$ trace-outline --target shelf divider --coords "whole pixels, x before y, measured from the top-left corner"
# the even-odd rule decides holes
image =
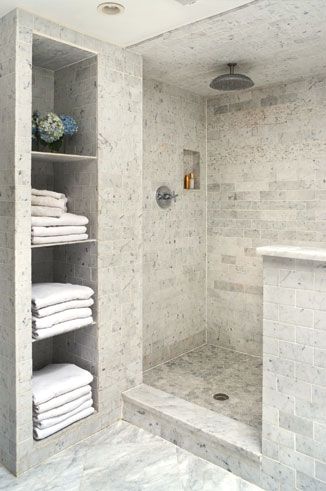
[[[74,154],[56,153],[48,152],[32,151],[31,154],[34,161],[57,162],[87,162],[96,160],[98,156],[78,155]]]

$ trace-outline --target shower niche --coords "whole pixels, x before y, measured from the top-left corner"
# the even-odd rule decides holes
[[[185,149],[183,151],[183,167],[184,185],[184,189],[189,190],[200,190],[200,152],[191,150]],[[194,180],[193,187],[188,187],[187,182],[187,176],[191,176],[189,175],[192,174]]]

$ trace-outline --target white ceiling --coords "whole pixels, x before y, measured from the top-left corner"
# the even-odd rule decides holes
[[[97,12],[97,5],[105,0],[0,0],[0,17],[13,9],[17,7],[24,9],[80,32],[109,42],[124,47],[131,45],[173,29],[222,12],[250,2],[252,0],[198,0],[194,3],[186,4],[191,0],[115,0],[119,3],[124,5],[126,9],[122,15],[112,16],[106,16]]]
[[[220,93],[209,88],[210,81],[218,75],[228,72],[227,62],[237,62],[239,66],[235,70],[250,76],[258,87],[283,82],[313,75],[318,75],[326,72],[326,0],[259,0],[245,6],[173,31],[144,42],[129,49],[143,55],[145,77],[161,80],[204,96],[213,96]]]

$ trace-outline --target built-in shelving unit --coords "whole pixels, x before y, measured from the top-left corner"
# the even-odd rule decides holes
[[[82,163],[91,161],[95,161],[97,158],[96,156],[84,155],[68,154],[62,153],[48,152],[36,151],[32,151],[32,158],[34,161],[45,162],[60,162],[64,163],[71,162],[78,162]]]
[[[39,111],[42,115],[48,112],[72,115],[76,120],[79,128],[77,133],[66,143],[67,153],[56,153],[31,150],[31,187],[64,193],[68,198],[68,212],[88,217],[87,233],[90,238],[86,240],[32,244],[32,282],[53,282],[81,284],[92,288],[95,292],[92,310],[94,321],[88,325],[63,333],[40,339],[31,339],[33,356],[33,369],[39,369],[50,363],[72,363],[91,371],[95,377],[97,373],[97,336],[96,332],[97,304],[97,125],[97,58],[94,54],[49,38],[33,35],[32,104],[32,111]],[[92,388],[94,401],[97,401],[97,388],[95,383]],[[58,439],[56,433],[45,440]],[[75,424],[81,425],[88,424],[84,419]],[[33,442],[39,446],[42,442]]]

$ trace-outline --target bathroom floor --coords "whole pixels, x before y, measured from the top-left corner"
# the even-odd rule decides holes
[[[261,428],[262,398],[262,363],[260,358],[209,345],[205,345],[170,361],[144,372],[144,383],[206,408],[237,420],[257,428]],[[215,393],[223,393],[229,395],[229,400],[219,401],[212,398]]]
[[[24,491],[28,489],[35,491],[193,491],[259,491],[260,488],[240,479],[232,474],[189,453],[164,440],[125,422],[121,421],[75,446],[64,451],[37,467],[16,478],[0,466],[0,490],[13,491]]]

